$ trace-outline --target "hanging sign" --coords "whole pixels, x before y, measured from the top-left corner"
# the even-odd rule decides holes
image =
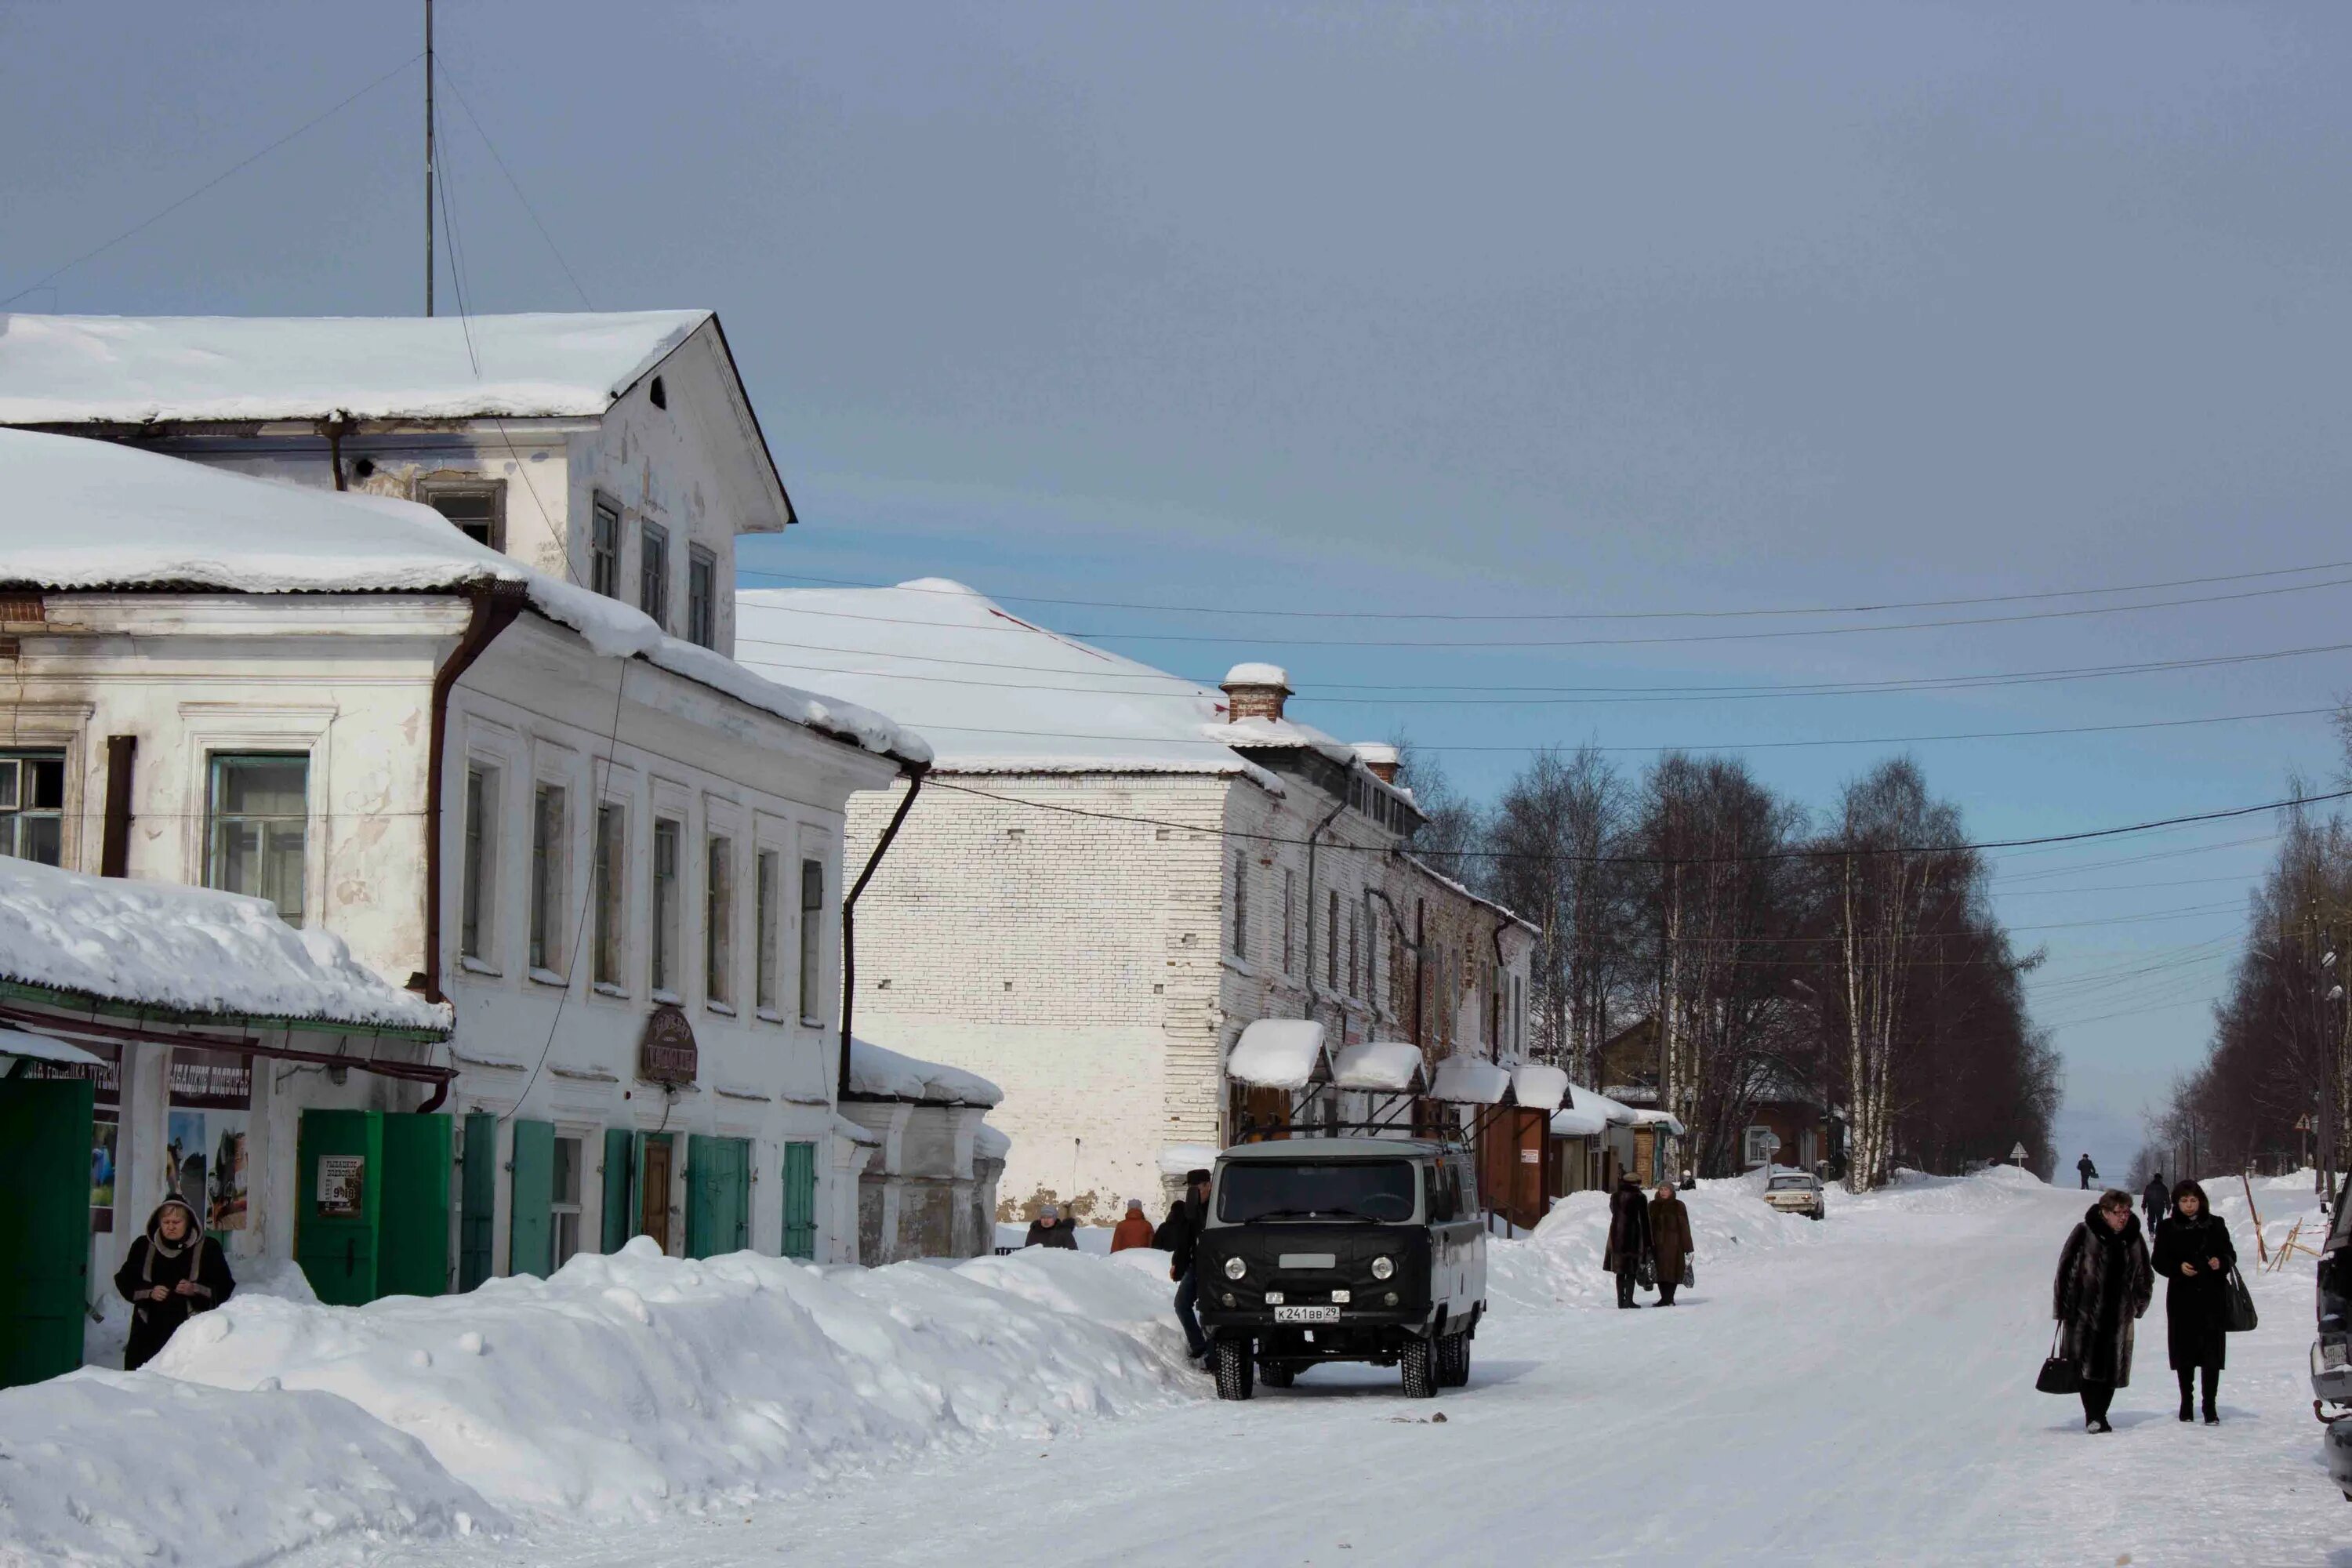
[[[677,1005],[666,1004],[656,1006],[648,1016],[640,1040],[637,1076],[644,1080],[667,1085],[692,1084],[698,1071],[698,1048],[689,1020]]]

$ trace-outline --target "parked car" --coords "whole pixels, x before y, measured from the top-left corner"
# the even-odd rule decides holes
[[[1807,1172],[1775,1172],[1768,1177],[1764,1199],[1769,1205],[1786,1213],[1802,1213],[1817,1222],[1825,1216],[1825,1195],[1823,1184],[1819,1177]]]
[[[2347,1500],[2352,1500],[2352,1216],[2340,1194],[2335,1205],[2334,1224],[2321,1251],[2316,1268],[2317,1330],[2309,1362],[2315,1415],[2327,1423],[2325,1451],[2329,1472]],[[2339,1407],[2332,1414],[2326,1411],[2327,1405]]]
[[[1486,1240],[1470,1154],[1449,1142],[1325,1135],[1234,1146],[1217,1157],[1208,1215],[1196,1253],[1200,1317],[1221,1399],[1248,1399],[1258,1376],[1271,1388],[1289,1387],[1299,1370],[1324,1362],[1352,1361],[1401,1367],[1404,1394],[1419,1399],[1468,1382],[1472,1340],[1486,1310]]]

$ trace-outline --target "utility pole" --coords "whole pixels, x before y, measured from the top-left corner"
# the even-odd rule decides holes
[[[433,0],[424,0],[425,18],[425,244],[426,257],[425,313],[430,319],[435,313],[435,248],[434,229],[435,143],[434,80]]]

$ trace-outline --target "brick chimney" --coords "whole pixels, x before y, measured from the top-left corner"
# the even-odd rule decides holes
[[[1393,784],[1400,766],[1400,756],[1396,747],[1383,742],[1356,742],[1351,746],[1359,760],[1383,783]]]
[[[1286,699],[1292,694],[1285,669],[1276,665],[1252,662],[1234,665],[1220,685],[1229,699],[1229,721],[1237,721],[1247,719],[1282,720]]]

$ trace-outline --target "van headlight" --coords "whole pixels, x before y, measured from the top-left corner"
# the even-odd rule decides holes
[[[1389,1256],[1375,1257],[1370,1265],[1370,1272],[1376,1279],[1386,1280],[1391,1278],[1394,1272],[1394,1262]]]
[[[1227,1279],[1238,1281],[1244,1278],[1245,1271],[1244,1260],[1239,1256],[1229,1257],[1223,1266],[1223,1271]]]

